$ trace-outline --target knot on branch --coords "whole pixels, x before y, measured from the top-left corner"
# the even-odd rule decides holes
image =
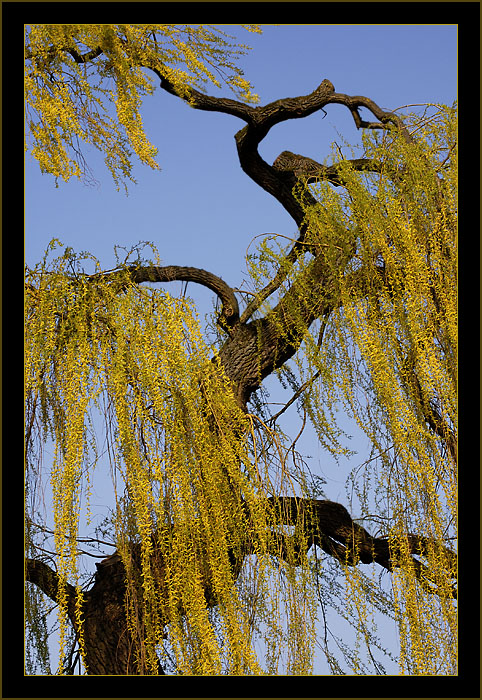
[[[330,80],[326,79],[324,79],[321,83],[316,89],[315,92],[317,93],[330,94],[335,92],[335,88],[333,84]]]
[[[294,174],[296,178],[300,178],[307,177],[307,178],[320,176],[323,169],[323,166],[316,161],[308,157],[293,153],[289,151],[283,151],[276,159],[273,163],[273,169],[282,172],[290,172]]]

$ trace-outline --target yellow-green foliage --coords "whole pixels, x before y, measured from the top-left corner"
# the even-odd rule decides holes
[[[357,234],[357,267],[369,296],[359,302],[348,285],[340,284],[342,306],[333,321],[332,337],[337,350],[337,362],[352,368],[352,375],[342,388],[349,404],[380,455],[377,479],[391,527],[388,534],[394,548],[400,550],[401,567],[393,576],[393,590],[400,636],[402,672],[413,674],[456,674],[456,608],[450,596],[450,581],[445,579],[446,563],[439,561],[444,552],[434,544],[456,534],[457,510],[457,474],[456,459],[457,399],[456,384],[457,364],[456,115],[453,109],[440,107],[428,118],[414,121],[418,142],[409,145],[395,135],[386,134],[383,139],[365,139],[368,156],[383,162],[382,172],[363,187],[358,173],[349,175],[350,218]],[[425,594],[415,582],[405,534],[413,532],[428,538],[422,561],[428,566],[427,590],[431,580],[447,597]],[[383,264],[384,285],[377,284],[375,263]],[[361,392],[369,392],[369,400]]]
[[[88,458],[89,414],[94,405],[103,414],[117,509],[114,521],[117,545],[126,566],[128,623],[144,673],[156,673],[156,653],[162,658],[166,635],[179,672],[186,674],[245,674],[276,673],[283,658],[290,673],[308,673],[312,663],[314,617],[308,567],[277,566],[271,555],[273,545],[268,535],[270,521],[260,459],[255,459],[249,418],[238,408],[222,369],[203,339],[191,302],[158,290],[136,287],[119,273],[94,278],[72,272],[73,256],[68,250],[47,269],[43,264],[27,275],[26,389],[29,407],[37,407],[37,423],[45,432],[37,440],[51,436],[55,443],[55,461],[51,469],[57,570],[62,578],[77,584],[77,543],[82,491],[89,487],[88,475],[94,466]],[[253,546],[238,580],[230,562],[230,552],[241,556],[248,541]],[[261,636],[279,655],[264,662],[256,653],[255,640]],[[60,606],[60,634],[61,656],[65,653],[66,603],[63,597]],[[132,543],[140,544],[140,570],[133,567]],[[280,622],[282,606],[289,606],[285,630]],[[38,478],[33,463],[31,479]],[[249,518],[243,510],[243,501],[249,510]]]
[[[368,436],[372,445],[372,459],[352,475],[352,484],[364,511],[385,517],[388,525],[384,531],[403,566],[393,574],[393,599],[401,643],[400,672],[412,674],[456,674],[456,608],[450,594],[451,582],[446,579],[447,562],[440,562],[444,552],[433,543],[455,539],[457,514],[456,426],[457,422],[456,382],[457,368],[457,194],[456,110],[450,107],[430,105],[423,116],[408,116],[406,122],[418,141],[408,144],[395,130],[363,135],[364,155],[379,164],[380,173],[357,173],[347,162],[340,167],[346,186],[338,189],[323,181],[309,186],[318,203],[305,209],[309,229],[307,240],[326,260],[330,273],[329,294],[335,290],[338,301],[326,324],[312,328],[295,360],[302,381],[319,376],[305,392],[304,405],[324,446],[336,455],[344,450],[335,427],[336,411],[342,405]],[[275,267],[284,266],[285,245],[263,244],[257,259],[251,259],[254,272],[261,273],[258,285],[263,286]],[[424,592],[415,580],[406,533],[416,533],[428,538],[422,561],[427,567]],[[289,271],[285,291],[303,279],[309,269],[311,254],[302,255]],[[353,589],[358,574],[347,571],[355,627],[361,631],[364,625]],[[356,252],[348,266],[340,264],[340,255],[351,245]],[[355,674],[361,670],[356,656],[351,662]],[[430,594],[435,586],[448,597]],[[332,156],[339,162],[339,149]]]
[[[191,303],[160,291],[129,284],[122,272],[88,279],[72,270],[73,256],[68,251],[51,266],[41,265],[27,276],[26,315],[27,466],[32,484],[39,477],[35,446],[51,434],[56,446],[52,478],[58,572],[77,585],[76,544],[82,489],[89,486],[89,412],[94,402],[103,416],[117,507],[115,518],[116,542],[128,570],[128,625],[145,672],[155,673],[155,653],[163,657],[166,642],[180,672],[185,674],[254,673],[310,673],[314,640],[316,586],[306,559],[300,567],[291,566],[289,553],[280,560],[268,531],[290,531],[273,521],[265,496],[297,493],[304,474],[292,475],[281,431],[238,409],[214,351],[204,341]],[[398,625],[400,674],[456,674],[456,606],[452,598],[445,550],[436,544],[455,539],[457,518],[456,421],[457,320],[456,279],[456,111],[433,105],[424,117],[406,118],[418,141],[407,144],[395,130],[364,137],[365,156],[378,163],[379,172],[368,174],[343,166],[344,187],[335,189],[325,181],[309,186],[319,203],[306,209],[308,244],[326,261],[325,290],[333,309],[328,318],[312,325],[291,365],[294,372],[283,374],[294,387],[304,384],[303,406],[324,446],[336,455],[347,450],[335,420],[340,406],[359,423],[372,444],[371,458],[351,475],[352,491],[364,515],[376,513],[392,549],[395,564],[389,593],[370,575],[348,566],[337,610],[357,631],[356,644],[343,652],[352,673],[364,674],[366,657],[376,643],[375,611],[391,614]],[[285,246],[266,240],[250,261],[255,281],[261,288],[281,264],[288,275],[277,297],[290,299],[277,319],[282,334],[302,325],[303,298],[313,300],[312,253],[303,253],[286,268]],[[419,564],[423,575],[417,581],[409,548],[411,533],[424,537]],[[250,541],[252,548],[237,579],[228,556]],[[135,577],[130,542],[139,542],[141,579]],[[334,673],[342,672],[336,658],[326,652]],[[264,638],[264,659],[257,653],[256,640]],[[65,638],[65,604],[61,611],[61,639]],[[161,563],[152,559],[155,546],[161,554]],[[249,518],[244,517],[241,502],[248,504]]]
[[[238,96],[247,101],[256,101],[257,97],[235,62],[249,47],[233,43],[231,37],[215,27],[199,25],[130,25],[60,24],[56,25],[26,25],[25,68],[26,119],[28,127],[27,148],[38,161],[42,171],[67,181],[74,175],[80,178],[86,175],[88,168],[81,150],[83,143],[93,145],[102,152],[117,185],[132,177],[132,152],[143,163],[153,168],[159,168],[155,159],[157,151],[146,136],[139,110],[143,96],[152,94],[154,74],[144,69],[156,69],[184,96],[190,87],[202,88],[207,82],[220,87],[222,80]],[[244,25],[248,31],[260,31],[255,25]],[[89,60],[78,62],[80,56],[87,56]]]

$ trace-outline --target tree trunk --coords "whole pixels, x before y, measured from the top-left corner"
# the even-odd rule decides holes
[[[126,594],[126,573],[121,557],[115,553],[97,565],[94,585],[88,593],[86,598],[84,632],[86,655],[85,659],[87,674],[92,675],[142,675],[142,666],[135,658],[135,646],[127,627],[125,598]]]
[[[274,556],[287,559],[295,565],[302,561],[300,545],[288,546],[289,536],[279,534],[276,524],[295,525],[302,521],[306,542],[306,550],[315,545],[345,565],[353,565],[375,563],[389,571],[398,566],[397,551],[390,548],[388,539],[374,537],[353,520],[344,505],[332,501],[290,497],[269,497],[268,502],[272,508],[274,528],[271,533],[271,549]],[[159,662],[156,673],[148,670],[144,659],[137,657],[134,650],[140,646],[135,644],[127,625],[125,600],[126,594],[126,571],[120,555],[116,552],[98,564],[93,587],[86,593],[83,611],[86,671],[90,675],[166,675]],[[434,594],[447,595],[447,590],[440,591],[432,579],[429,571],[419,559],[429,547],[438,547],[440,560],[444,563],[448,579],[455,579],[457,564],[455,554],[442,545],[418,536],[408,534],[406,544],[411,553],[415,576],[427,591]],[[26,580],[38,585],[54,601],[57,597],[58,576],[45,563],[33,560],[27,560]],[[244,546],[230,553],[234,577],[239,575],[245,557],[256,551],[255,542],[246,542]],[[75,629],[75,589],[68,584],[68,612]],[[153,538],[153,556],[156,560],[160,585],[158,591],[162,596],[162,566],[156,544]],[[210,581],[205,581],[206,606],[215,606]],[[142,640],[142,615],[138,614],[137,625]],[[133,547],[132,563],[135,568],[140,566]],[[453,587],[450,594],[456,599],[456,591]],[[300,557],[293,561],[293,552]],[[139,571],[138,567],[133,573],[135,578]],[[143,596],[139,590],[139,601]]]

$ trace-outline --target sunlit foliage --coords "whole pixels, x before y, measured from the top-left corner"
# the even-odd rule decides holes
[[[203,88],[207,83],[220,87],[223,82],[240,98],[247,101],[258,100],[235,60],[249,48],[233,42],[230,36],[213,26],[165,25],[58,24],[54,25],[26,25],[25,64],[25,92],[28,133],[26,147],[38,161],[42,171],[67,181],[73,176],[84,178],[90,174],[82,149],[86,145],[95,146],[104,156],[105,162],[118,186],[128,179],[132,180],[133,154],[143,163],[155,169],[159,167],[156,160],[157,149],[147,138],[139,110],[143,96],[152,94],[154,87],[153,74],[144,69],[156,69],[180,95],[185,95],[190,87]],[[255,25],[244,25],[248,31],[260,31]]]
[[[293,242],[274,236],[261,242],[248,261],[255,293],[283,267],[286,281],[259,311],[267,315],[284,298],[283,312],[273,316],[281,337],[301,330],[305,335],[296,356],[278,372],[282,384],[293,388],[304,424],[309,417],[323,448],[335,455],[349,454],[350,444],[337,422],[340,409],[354,419],[372,444],[370,457],[352,471],[346,487],[353,511],[389,542],[397,568],[382,580],[374,571],[337,563],[315,551],[295,562],[296,541],[304,535],[279,524],[266,496],[320,494],[309,481],[303,464],[259,395],[256,415],[240,411],[217,356],[218,345],[208,345],[191,301],[130,283],[126,264],[111,273],[84,275],[85,260],[70,251],[27,272],[26,317],[27,499],[31,521],[39,505],[38,485],[42,478],[41,446],[50,440],[56,451],[50,474],[54,521],[54,560],[60,577],[78,587],[80,601],[77,540],[83,509],[88,515],[90,483],[102,444],[112,479],[114,540],[127,569],[127,612],[130,632],[145,673],[156,673],[157,658],[178,674],[311,674],[315,642],[320,645],[333,674],[385,673],[378,654],[391,656],[376,627],[379,614],[393,620],[398,632],[400,673],[410,675],[456,675],[456,608],[447,574],[448,545],[455,551],[457,516],[457,366],[456,109],[430,105],[423,115],[408,115],[405,122],[418,139],[410,143],[394,129],[363,135],[364,156],[377,164],[373,172],[358,172],[346,161],[340,165],[344,186],[336,189],[326,181],[308,184],[317,204],[308,207],[300,184],[300,202],[305,205],[308,233],[296,261],[286,262],[286,252]],[[355,642],[337,639],[338,654],[317,635],[329,608],[354,628]],[[42,669],[48,668],[40,600],[32,596],[28,608]],[[319,295],[326,295],[328,313],[308,328],[303,327],[303,308]],[[326,262],[325,289],[313,291],[311,271],[317,259]],[[412,533],[424,538],[417,579],[409,549]],[[68,634],[65,601],[59,601],[61,662]],[[106,433],[99,437],[92,426],[100,415]],[[35,548],[35,538],[28,529],[27,546]]]
[[[438,542],[455,543],[457,518],[457,292],[456,109],[431,104],[422,115],[407,115],[406,122],[418,141],[409,143],[395,130],[363,134],[364,156],[378,163],[378,172],[360,174],[346,161],[340,166],[345,187],[339,189],[324,181],[308,185],[319,203],[306,208],[310,248],[326,258],[331,270],[329,292],[339,299],[326,322],[312,327],[295,359],[299,379],[295,387],[306,386],[301,400],[322,444],[335,455],[342,453],[347,445],[336,430],[336,412],[340,407],[355,420],[371,441],[371,458],[353,471],[348,484],[349,496],[357,501],[364,516],[376,513],[380,533],[389,538],[403,565],[392,577],[393,604],[400,636],[402,674],[456,674],[456,610]],[[249,262],[260,289],[278,268],[286,264],[286,243],[282,239],[265,241]],[[412,532],[426,537],[424,593],[415,580],[407,546]],[[291,267],[284,290],[307,274],[313,255],[306,253]],[[361,612],[352,589],[353,625],[359,630],[363,629]],[[340,265],[341,253],[349,246],[355,252],[347,266]],[[447,593],[446,597],[432,595],[434,584]],[[358,573],[348,569],[350,587]],[[358,659],[352,658],[353,671],[359,672]],[[340,162],[339,147],[332,156]],[[291,310],[296,324],[296,307]]]
[[[256,449],[250,417],[239,409],[213,351],[205,344],[191,303],[158,290],[137,287],[118,271],[114,276],[91,277],[80,272],[80,263],[69,249],[47,267],[46,261],[27,274],[26,316],[27,320],[26,370],[27,416],[27,482],[33,485],[40,476],[35,446],[50,439],[55,445],[55,458],[50,472],[54,518],[56,569],[63,581],[78,581],[78,537],[82,498],[88,498],[89,474],[95,466],[96,436],[88,417],[93,408],[102,415],[105,426],[116,507],[113,522],[116,544],[128,571],[127,608],[129,628],[145,673],[155,673],[166,639],[180,674],[243,674],[276,673],[282,658],[292,673],[308,673],[312,662],[314,619],[309,567],[280,564],[274,556],[278,544],[267,536],[272,516],[268,508],[265,471],[269,469]],[[61,597],[59,608],[60,630],[60,658],[64,658],[67,629],[66,601]],[[261,636],[268,648],[265,666],[255,652],[254,641]],[[248,542],[250,555],[238,577]]]

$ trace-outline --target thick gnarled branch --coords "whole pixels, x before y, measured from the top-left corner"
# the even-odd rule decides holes
[[[434,539],[408,533],[392,541],[386,537],[374,537],[352,519],[348,511],[342,504],[331,501],[292,497],[271,497],[269,500],[272,504],[276,522],[281,522],[286,525],[297,526],[304,531],[307,551],[311,546],[316,545],[345,565],[355,566],[359,563],[367,564],[375,563],[390,571],[403,565],[407,557],[402,553],[403,549],[409,556],[413,572],[420,584],[427,592],[445,597],[457,598],[456,587],[448,582],[456,580],[457,568],[457,556],[452,550]],[[439,583],[440,577],[434,576],[427,565],[421,561],[431,550],[436,551],[438,564],[443,567],[446,583],[441,590]]]
[[[320,176],[336,186],[343,185],[340,163],[329,166],[323,166],[312,159],[285,151],[270,165],[259,155],[258,146],[273,126],[286,120],[303,118],[323,109],[329,104],[342,104],[348,108],[354,119],[357,128],[398,128],[408,142],[411,138],[401,119],[394,113],[385,111],[369,98],[336,93],[334,85],[326,78],[311,94],[296,97],[280,99],[263,106],[254,107],[234,100],[209,96],[189,87],[180,95],[163,74],[162,66],[148,66],[156,73],[164,90],[185,100],[196,109],[232,114],[246,122],[246,126],[235,134],[240,166],[250,178],[279,201],[284,208],[292,217],[298,228],[298,237],[285,257],[285,263],[272,280],[252,300],[241,317],[242,324],[247,321],[265,299],[278,289],[286,277],[289,264],[295,262],[302,249],[306,237],[305,206],[317,203],[307,187],[302,192],[303,203],[294,192],[294,187],[301,179],[307,184]],[[349,161],[355,170],[379,172],[381,166],[367,158]],[[360,108],[368,109],[378,121],[370,123],[361,119]]]
[[[237,300],[233,290],[224,280],[210,272],[199,268],[170,265],[165,267],[156,266],[131,268],[131,278],[135,283],[150,282],[168,282],[177,280],[197,283],[208,288],[216,294],[220,300],[222,305],[219,321],[221,326],[231,328],[239,322],[239,309]]]
[[[401,566],[406,557],[402,553],[403,548],[408,553],[414,575],[425,590],[429,593],[446,597],[457,597],[456,587],[448,582],[456,580],[457,566],[457,556],[452,550],[434,539],[408,533],[393,541],[386,537],[374,537],[364,528],[352,519],[347,509],[341,504],[333,501],[284,496],[275,496],[267,499],[271,516],[267,523],[271,530],[270,553],[296,565],[302,564],[303,557],[312,546],[317,546],[344,565],[353,566],[375,563],[389,571]],[[115,588],[118,599],[118,607],[122,608],[122,583],[125,577],[124,565],[119,553],[115,552],[98,564],[94,585],[86,596],[86,619],[90,618],[89,608],[105,598],[105,586],[113,594],[112,584],[116,581],[120,584]],[[43,562],[29,559],[26,564],[26,579],[40,587],[52,600],[57,601],[58,575]],[[245,557],[256,552],[256,543],[250,539],[230,554],[234,577],[239,575]],[[437,552],[437,560],[444,570],[447,583],[442,590],[428,566],[421,561],[432,550]],[[157,538],[153,537],[153,555],[162,580],[162,554],[158,549]],[[294,526],[303,537],[283,535],[279,533],[279,525]],[[72,612],[68,614],[74,622],[75,588],[66,583]],[[216,600],[211,591],[205,598],[209,606],[216,605]],[[243,500],[245,516],[249,521],[249,509]],[[211,590],[210,581],[205,580],[206,592]],[[133,562],[139,563],[134,555]],[[303,540],[304,550],[300,547]],[[164,585],[161,579],[158,583]]]
[[[360,172],[380,172],[380,164],[372,159],[365,158],[353,159],[349,159],[340,163],[335,163],[330,166],[325,166],[310,158],[287,151],[283,151],[275,160],[272,167],[281,173],[285,173],[287,176],[292,175],[297,179],[303,180],[304,183],[309,184],[320,180],[324,180],[337,187],[346,184],[341,171],[344,163],[348,163],[353,170]]]

